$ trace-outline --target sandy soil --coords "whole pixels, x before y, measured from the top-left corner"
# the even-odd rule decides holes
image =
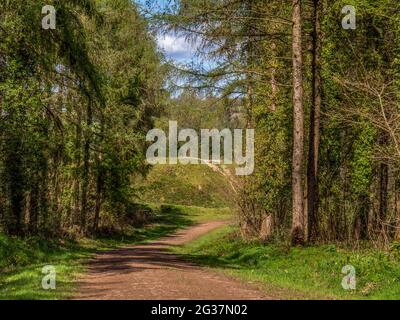
[[[92,300],[225,300],[246,300],[269,299],[264,293],[251,285],[213,271],[182,260],[167,251],[169,247],[184,244],[221,226],[226,222],[207,222],[181,231],[173,235],[151,243],[119,249],[99,254],[89,263],[88,271],[79,281],[78,292],[73,299]]]

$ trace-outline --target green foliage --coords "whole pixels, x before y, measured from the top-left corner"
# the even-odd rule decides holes
[[[145,202],[156,203],[176,204],[212,208],[219,208],[232,207],[232,188],[226,178],[220,172],[216,172],[204,165],[159,165],[154,167],[144,180],[138,182],[137,189],[139,190],[140,200]]]
[[[321,106],[319,142],[316,202],[319,240],[351,240],[359,234],[355,227],[361,223],[361,228],[378,234],[376,221],[384,220],[390,227],[389,238],[395,234],[397,192],[394,187],[398,162],[398,132],[397,128],[398,98],[399,2],[395,0],[349,0],[322,1],[321,30],[316,34],[321,42],[321,56],[313,53],[313,30],[316,25],[313,5],[302,4],[303,32],[303,65],[305,125],[304,172],[310,171],[309,139],[312,123],[313,70],[321,68]],[[177,31],[201,45],[197,54],[213,62],[208,71],[196,64],[178,68],[188,81],[188,85],[202,91],[206,89],[223,97],[227,108],[240,114],[240,126],[256,128],[256,166],[254,175],[243,180],[241,195],[238,200],[242,225],[246,225],[255,235],[259,234],[264,216],[269,215],[273,218],[275,231],[280,234],[289,234],[291,221],[291,185],[293,145],[293,107],[292,103],[293,91],[292,22],[292,4],[284,1],[182,0],[153,17],[163,29]],[[356,7],[356,30],[347,30],[342,27],[343,9],[347,4]],[[313,180],[303,174],[304,186]],[[182,118],[193,116],[185,110]],[[361,214],[364,221],[357,221]],[[386,196],[385,180],[388,184]]]
[[[293,146],[292,65],[292,7],[290,2],[274,0],[181,0],[153,19],[162,30],[183,32],[194,43],[200,43],[198,55],[208,59],[211,71],[203,65],[181,66],[175,69],[164,65],[146,18],[140,15],[136,4],[129,0],[50,0],[45,4],[54,5],[57,11],[57,26],[55,30],[43,30],[40,23],[42,3],[35,0],[0,0],[0,230],[9,236],[0,237],[0,267],[12,273],[5,281],[17,287],[26,283],[30,291],[37,287],[30,285],[40,271],[35,264],[60,258],[65,273],[74,272],[76,265],[66,266],[83,252],[81,248],[42,241],[42,237],[65,237],[103,232],[110,236],[120,229],[138,222],[147,209],[133,204],[135,200],[168,204],[195,205],[214,209],[188,208],[207,217],[223,212],[223,217],[233,203],[239,207],[241,230],[259,237],[270,216],[272,231],[278,236],[289,234],[292,217],[291,179]],[[385,243],[399,237],[398,187],[399,147],[398,123],[400,67],[400,34],[399,0],[333,0],[324,2],[321,36],[322,45],[321,66],[322,89],[321,131],[318,159],[317,217],[318,239],[325,242],[347,241],[376,238]],[[393,244],[390,252],[343,250],[332,245],[289,250],[286,246],[246,243],[230,235],[214,239],[218,246],[205,245],[198,248],[212,264],[239,267],[239,273],[296,290],[316,290],[322,295],[350,297],[392,297],[400,293],[397,284],[399,269],[397,244]],[[227,178],[205,167],[159,166],[152,169],[145,163],[146,133],[155,125],[166,129],[169,120],[177,120],[182,128],[228,128],[247,127],[256,129],[255,175],[236,180],[241,187],[239,196],[235,200]],[[307,49],[313,46],[308,32],[314,28],[312,6],[303,4],[304,107],[307,120],[312,112],[312,56]],[[347,296],[339,287],[339,267],[348,262],[355,264],[360,276],[360,290]],[[357,30],[344,30],[340,23],[343,17],[341,10],[347,4],[357,8]],[[185,78],[191,88],[168,94],[165,84],[166,74],[171,82],[176,74],[180,85]],[[176,224],[169,222],[170,226],[137,231],[145,238],[173,231]],[[177,225],[185,225],[186,219],[175,214],[183,208],[164,206],[162,211],[177,219]],[[14,268],[30,264],[31,268],[21,276]],[[305,120],[305,137],[313,124]],[[18,297],[31,297],[31,292],[20,292]],[[306,139],[304,155],[310,142]]]
[[[236,229],[225,228],[214,232],[176,250],[181,256],[194,262],[213,267],[247,280],[259,283],[276,294],[275,298],[292,299],[328,298],[339,299],[398,299],[400,292],[399,280],[400,274],[400,264],[397,258],[395,248],[388,252],[366,249],[353,250],[339,247],[335,245],[327,245],[316,247],[294,248],[281,244],[262,244],[255,242],[244,242],[237,234]],[[341,272],[343,267],[350,264],[356,268],[357,291],[349,291],[343,290],[341,283],[344,276]]]
[[[20,239],[0,234],[0,299],[31,299],[35,300],[50,299],[65,299],[70,297],[74,292],[77,277],[85,271],[85,263],[99,251],[108,250],[125,245],[131,245],[161,238],[170,234],[177,230],[199,222],[229,218],[230,210],[213,209],[179,206],[165,206],[153,205],[145,207],[153,214],[153,220],[151,224],[140,227],[135,227],[131,225],[126,225],[122,232],[111,235],[89,239],[82,238],[74,241],[70,240],[52,240],[35,237]],[[56,267],[57,277],[56,290],[42,290],[41,281],[43,277],[42,268],[46,265],[52,265]]]
[[[369,195],[371,182],[373,178],[372,160],[374,144],[375,132],[374,128],[370,125],[367,124],[363,129],[360,134],[358,138],[354,143],[354,158],[351,164],[352,166],[352,189],[355,195],[360,195],[365,196]]]
[[[213,95],[207,96],[202,96],[192,91],[184,90],[177,97],[169,99],[157,123],[158,127],[168,131],[169,121],[177,121],[179,128],[183,129],[188,128],[194,129],[199,133],[201,129],[212,128],[221,129],[229,128],[233,125],[229,115],[235,111],[228,108],[219,98]]]
[[[0,228],[11,234],[46,234],[53,235],[78,231],[82,233],[94,232],[102,222],[102,216],[112,215],[114,221],[123,216],[132,198],[131,178],[147,172],[144,156],[146,147],[145,134],[152,126],[153,116],[157,114],[162,97],[163,73],[155,42],[148,29],[146,21],[138,14],[136,7],[131,1],[74,1],[54,1],[46,3],[56,8],[56,30],[43,30],[40,22],[42,5],[36,1],[0,1],[0,102]]]

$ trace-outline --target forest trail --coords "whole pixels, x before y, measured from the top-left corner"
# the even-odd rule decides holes
[[[168,247],[184,244],[219,227],[223,226],[227,222],[219,221],[213,221],[194,226],[181,231],[173,235],[151,243],[114,250],[99,254],[89,264],[88,272],[80,279],[78,292],[74,299],[93,300],[207,300],[246,300],[271,299],[265,293],[250,285],[224,275],[182,260],[169,252]]]

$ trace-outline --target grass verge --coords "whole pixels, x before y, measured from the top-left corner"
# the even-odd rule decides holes
[[[184,258],[201,265],[211,267],[250,282],[255,282],[277,299],[400,299],[400,251],[398,246],[387,252],[370,249],[364,249],[355,251],[332,245],[319,246],[302,248],[291,248],[287,246],[272,244],[248,243],[241,240],[237,235],[237,230],[233,227],[224,227],[174,250]],[[347,291],[343,289],[341,284],[343,279],[342,268],[347,265],[353,265],[356,271],[357,289],[352,291]]]
[[[225,219],[229,217],[230,209],[214,209],[194,207],[161,205],[149,205],[155,214],[154,224],[139,228],[127,228],[123,233],[96,239],[65,240],[65,241],[34,238],[10,238],[0,233],[0,299],[26,299],[30,300],[43,299],[65,299],[71,296],[74,290],[76,277],[85,271],[85,261],[93,257],[96,252],[157,239],[173,233],[179,229],[204,221]],[[56,290],[42,290],[42,278],[46,275],[42,274],[42,268],[47,265],[51,265],[55,267],[57,273],[56,284]]]

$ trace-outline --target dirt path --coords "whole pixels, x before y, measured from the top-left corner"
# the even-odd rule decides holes
[[[80,280],[79,292],[74,299],[147,300],[153,299],[170,300],[182,300],[189,299],[196,300],[269,299],[264,293],[251,286],[240,281],[181,260],[168,252],[168,247],[188,242],[223,225],[225,222],[207,222],[179,232],[172,236],[164,238],[157,242],[120,249],[100,254],[90,263],[88,273]]]

